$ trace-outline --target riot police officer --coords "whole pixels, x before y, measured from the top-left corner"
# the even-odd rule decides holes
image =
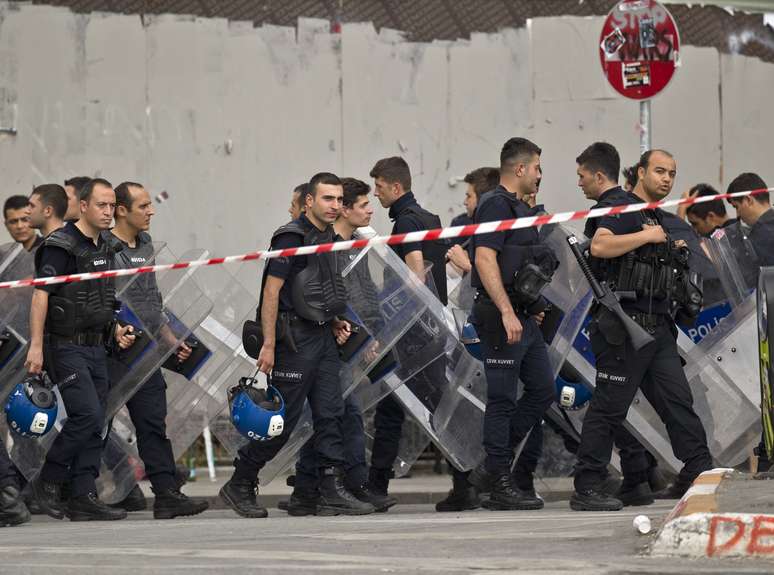
[[[545,307],[545,301],[539,297],[539,291],[550,279],[557,265],[556,257],[549,248],[540,244],[537,228],[524,229],[473,236],[473,265],[471,285],[478,289],[473,312],[473,321],[480,339],[487,383],[487,402],[484,420],[485,467],[491,487],[490,498],[483,503],[488,508],[501,510],[538,509],[543,507],[543,501],[532,492],[520,490],[514,483],[510,469],[515,448],[541,420],[554,398],[554,383],[545,342],[534,316],[539,315]],[[478,223],[535,215],[537,208],[531,208],[522,200],[537,194],[542,175],[540,164],[541,148],[525,138],[511,138],[503,146],[500,158],[500,185],[494,190],[481,197],[474,219]],[[523,397],[517,399],[519,378],[524,383]]]
[[[46,368],[58,386],[69,418],[48,452],[41,472],[31,485],[43,512],[61,520],[66,514],[72,521],[121,519],[126,517],[125,511],[110,508],[97,498],[95,481],[99,472],[105,403],[108,387],[105,344],[114,337],[121,348],[130,347],[134,340],[131,327],[120,327],[113,322],[116,303],[114,281],[106,279],[37,287],[34,291],[30,315],[30,347],[25,365],[30,373],[40,373],[44,363],[44,345],[46,353]],[[95,179],[84,185],[80,195],[80,221],[66,225],[48,236],[36,254],[36,276],[47,276],[102,271],[111,269],[114,254],[104,234],[111,224],[115,207],[115,194],[110,183],[103,179]],[[60,487],[69,480],[71,489],[66,509],[62,505]]]
[[[239,451],[233,476],[220,491],[221,498],[242,517],[267,517],[267,510],[256,501],[257,477],[261,468],[280,451],[298,421],[304,402],[308,397],[312,412],[315,431],[314,442],[320,473],[318,508],[322,513],[360,515],[374,512],[374,505],[358,500],[343,484],[344,453],[339,420],[344,411],[339,376],[341,366],[337,346],[349,339],[350,324],[337,318],[345,309],[347,295],[334,253],[321,255],[271,259],[267,262],[262,281],[260,319],[263,340],[257,363],[259,370],[270,375],[271,385],[278,389],[285,401],[285,429],[280,436],[264,441],[253,441]],[[332,173],[319,173],[312,177],[304,198],[305,212],[297,219],[279,228],[272,236],[272,249],[279,249],[331,242],[335,236],[332,226],[341,211],[343,193],[341,180]]]
[[[670,492],[674,497],[684,493],[698,474],[713,467],[702,423],[693,409],[693,398],[681,364],[676,344],[677,329],[673,315],[678,311],[689,315],[698,311],[683,300],[679,302],[676,287],[688,277],[687,249],[683,244],[671,241],[661,224],[660,210],[650,210],[600,218],[590,246],[591,257],[603,260],[592,265],[618,295],[624,311],[654,339],[636,352],[621,321],[600,306],[595,311],[589,329],[597,366],[596,388],[583,423],[575,479],[575,492],[570,500],[571,509],[590,511],[619,510],[624,504],[600,489],[612,451],[614,433],[623,420],[639,387],[665,422],[675,455],[685,464]],[[672,155],[660,149],[644,153],[639,165],[639,179],[648,185],[635,188],[642,195],[630,194],[628,203],[651,201],[644,188],[663,197],[670,191],[677,170]],[[641,477],[629,477],[632,484],[648,481],[643,471]]]
[[[160,369],[155,371],[126,404],[137,438],[137,447],[154,494],[154,518],[167,519],[198,514],[209,508],[206,501],[189,498],[180,491],[176,477],[175,461],[171,443],[166,434],[166,383]],[[142,185],[134,182],[123,182],[115,188],[116,199],[115,226],[111,233],[118,245],[115,257],[115,269],[144,266],[152,264],[153,246],[148,230],[154,211],[150,195]],[[156,335],[174,344],[177,338],[165,323],[162,298],[157,287],[155,273],[117,279],[117,287],[128,284],[121,297],[124,303],[128,304],[146,328]],[[122,359],[121,352],[117,351],[108,360],[108,371],[111,384],[118,383],[130,369]],[[124,502],[123,508],[129,511],[145,509],[145,502],[138,485],[133,490],[134,497]],[[178,361],[183,362],[190,356],[192,349],[183,342],[176,352]]]

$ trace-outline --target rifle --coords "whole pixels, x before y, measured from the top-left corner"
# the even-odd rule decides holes
[[[628,335],[635,350],[638,351],[650,343],[654,341],[653,337],[649,334],[626,313],[621,306],[619,300],[606,284],[598,281],[594,276],[584,256],[579,247],[579,240],[572,234],[567,237],[567,242],[591,288],[598,303],[619,319]]]

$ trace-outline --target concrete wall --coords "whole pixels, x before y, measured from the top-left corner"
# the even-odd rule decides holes
[[[544,150],[543,202],[553,211],[585,206],[576,184],[574,158],[590,142],[604,138],[618,146],[626,165],[635,162],[638,152],[638,104],[615,96],[602,77],[596,52],[601,18],[534,19],[527,28],[472,36],[470,40],[421,44],[405,42],[395,30],[376,32],[370,24],[346,24],[341,35],[330,35],[327,22],[303,19],[295,29],[175,16],[146,17],[105,14],[76,15],[63,8],[0,3],[0,129],[16,127],[16,134],[0,130],[0,183],[3,196],[29,192],[32,185],[76,175],[101,175],[116,183],[125,179],[143,181],[155,194],[166,189],[171,199],[158,206],[153,235],[166,240],[177,253],[195,245],[220,255],[265,247],[272,230],[285,220],[290,188],[322,169],[365,179],[376,158],[402,153],[413,168],[416,194],[445,221],[460,211],[464,185],[449,183],[480,165],[495,165],[503,141],[514,134],[532,137]],[[713,49],[686,46],[682,53],[682,66],[669,88],[653,102],[653,144],[673,150],[678,160],[678,192],[699,181],[723,186],[740,170],[756,170],[774,182],[767,138],[774,126],[770,94],[774,92],[774,66],[740,56],[721,56]],[[384,234],[390,229],[382,209],[374,225]]]

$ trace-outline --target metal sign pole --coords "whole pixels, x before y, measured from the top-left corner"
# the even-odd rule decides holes
[[[651,99],[640,101],[640,155],[651,149]]]

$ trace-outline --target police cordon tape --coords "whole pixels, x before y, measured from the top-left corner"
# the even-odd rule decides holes
[[[462,237],[589,219],[653,209],[696,204],[717,200],[736,199],[774,191],[773,187],[742,192],[632,204],[553,214],[548,214],[427,230],[387,236],[377,236],[367,239],[351,240],[276,250],[268,250],[224,257],[105,271],[0,282],[0,289],[32,287],[135,275],[143,273],[150,273],[283,257],[291,257],[365,248],[374,245],[393,245]]]

